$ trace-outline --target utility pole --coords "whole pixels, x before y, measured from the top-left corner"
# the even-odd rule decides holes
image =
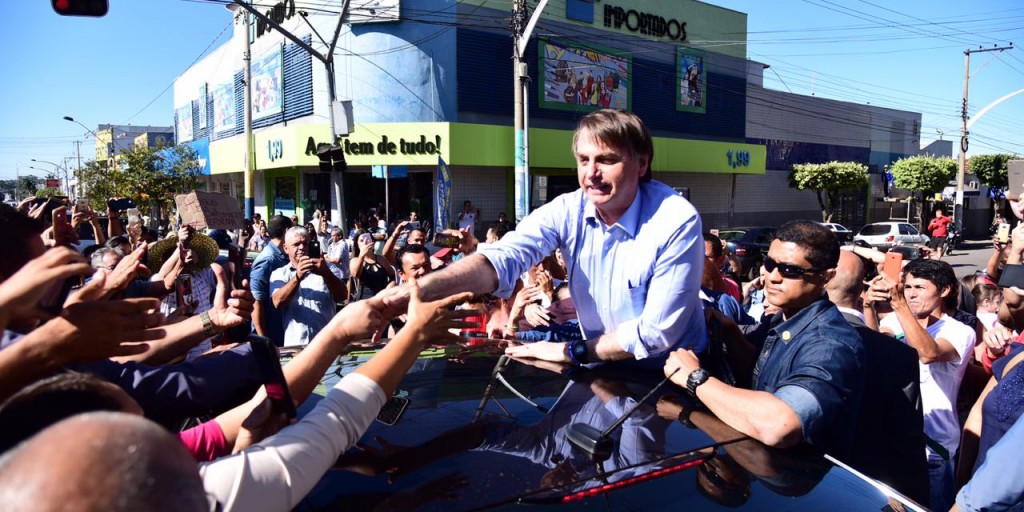
[[[527,64],[522,59],[531,34],[549,0],[540,0],[531,15],[526,11],[526,0],[513,0],[512,24],[514,47],[513,55],[514,79],[514,106],[515,168],[514,172],[515,196],[515,217],[518,222],[528,215],[530,203],[530,177],[528,159],[528,137],[526,91],[529,80]]]
[[[245,30],[243,59],[244,63],[244,124],[243,128],[246,141],[246,152],[245,163],[246,167],[243,177],[244,199],[244,212],[245,218],[254,219],[255,200],[254,196],[255,150],[252,130],[251,77],[251,18],[248,12],[243,12]],[[273,206],[268,204],[270,212],[267,216],[268,220],[273,212]]]
[[[963,219],[964,189],[966,169],[966,153],[968,149],[968,90],[970,74],[970,57],[972,53],[980,53],[1013,49],[1012,43],[1010,46],[972,49],[964,50],[965,58],[963,93],[961,115],[962,120],[960,146],[958,161],[957,182],[954,209],[954,223],[962,233],[963,225]]]
[[[347,16],[350,0],[343,0],[341,12],[332,42],[328,46],[327,54],[321,54],[301,39],[285,29],[276,22],[257,10],[249,3],[239,0],[233,0],[234,4],[239,5],[255,17],[262,21],[319,60],[324,63],[327,71],[328,81],[331,141],[331,145],[335,147],[338,136],[334,111],[336,100],[335,81],[333,59],[334,52],[342,27]],[[337,196],[337,221],[341,226],[345,226],[344,207],[344,197],[341,191],[340,183],[341,177],[335,177],[335,188]],[[250,211],[248,205],[252,197],[251,182],[247,175],[246,188],[246,212]],[[249,46],[249,30],[247,25],[246,43],[247,55]],[[246,97],[247,113],[251,106],[251,102]],[[246,83],[249,84],[247,64],[247,76]],[[253,149],[248,152],[253,155]],[[252,144],[250,135],[250,145]]]

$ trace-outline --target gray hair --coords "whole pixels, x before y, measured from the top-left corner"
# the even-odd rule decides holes
[[[331,230],[331,234],[337,234],[343,236],[343,232],[341,228],[336,226]]]
[[[93,252],[91,256],[90,263],[94,270],[95,269],[104,268],[104,259],[107,254],[116,254],[119,258],[124,256],[124,253],[118,248],[110,248],[104,247]]]
[[[293,226],[286,231],[284,239],[286,239],[290,236],[300,236],[304,237],[308,239],[309,235],[308,231],[305,227],[301,226]]]

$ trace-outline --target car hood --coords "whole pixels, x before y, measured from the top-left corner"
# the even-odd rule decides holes
[[[455,346],[423,352],[395,394],[410,401],[399,421],[391,426],[375,421],[358,444],[340,458],[335,468],[327,473],[297,510],[472,510],[496,507],[567,503],[615,494],[627,508],[648,509],[643,492],[649,481],[684,492],[700,508],[713,504],[694,487],[694,480],[723,473],[714,467],[724,463],[737,466],[731,454],[757,452],[762,465],[767,453],[783,453],[793,471],[770,470],[760,481],[759,499],[752,499],[747,478],[747,505],[752,509],[775,508],[773,499],[808,493],[823,481],[850,479],[864,483],[848,472],[836,468],[819,453],[807,449],[774,451],[722,424],[710,413],[697,411],[688,417],[698,428],[687,428],[679,419],[679,408],[694,408],[682,390],[670,383],[644,402],[638,402],[663,378],[659,370],[642,369],[633,364],[607,364],[594,368],[560,366],[547,363],[530,364],[501,356],[501,345],[487,341],[476,347]],[[567,440],[567,431],[579,422],[604,431],[635,406],[635,411],[610,433],[614,448],[609,459],[598,464]],[[324,378],[323,386],[299,411],[308,411],[331,385],[372,356],[372,351],[342,355]],[[878,508],[885,504],[884,493],[874,490],[870,501],[856,504]]]

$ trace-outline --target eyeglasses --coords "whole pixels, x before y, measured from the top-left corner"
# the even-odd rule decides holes
[[[782,264],[769,257],[765,257],[763,265],[768,273],[771,273],[777,269],[782,277],[792,279],[797,279],[802,277],[807,274],[819,273],[827,269],[824,269],[815,267],[809,268],[804,268],[788,264]]]

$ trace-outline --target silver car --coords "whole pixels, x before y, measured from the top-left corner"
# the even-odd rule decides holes
[[[897,245],[927,244],[930,240],[928,236],[923,234],[910,224],[902,222],[880,222],[865,225],[854,238],[855,241],[862,241],[877,249],[885,250]]]

